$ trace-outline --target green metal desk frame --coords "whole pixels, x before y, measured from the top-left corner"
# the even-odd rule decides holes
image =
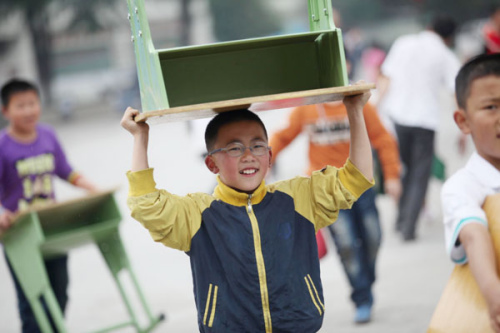
[[[12,267],[27,298],[42,332],[47,333],[53,332],[47,315],[43,308],[42,298],[44,299],[51,317],[59,333],[67,332],[63,315],[54,295],[45,269],[44,258],[55,256],[66,253],[73,248],[90,243],[96,243],[115,281],[131,320],[97,331],[107,332],[128,326],[133,326],[137,332],[150,332],[158,323],[164,319],[164,315],[153,316],[151,312],[130,264],[121,240],[118,229],[121,216],[114,198],[112,190],[88,196],[84,198],[33,210],[18,217],[12,227],[0,237]],[[147,327],[141,327],[138,321],[130,300],[118,276],[121,271],[128,272],[145,314],[148,319]]]
[[[154,47],[145,10],[144,0],[127,0],[138,75],[143,115],[153,111],[173,109],[184,111],[181,107],[201,105],[195,108],[210,108],[207,103],[237,100],[243,98],[276,95],[275,99],[280,99],[279,94],[315,90],[326,93],[320,89],[347,86],[348,81],[341,30],[335,27],[332,16],[332,6],[330,0],[308,0],[310,32],[192,46],[158,50]],[[236,108],[242,107],[237,103],[228,103],[237,104]],[[225,109],[232,109],[230,105]]]

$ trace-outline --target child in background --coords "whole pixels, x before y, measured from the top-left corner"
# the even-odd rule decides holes
[[[327,167],[314,173],[309,177],[299,177],[269,185],[265,184],[264,179],[269,169],[272,155],[265,126],[257,115],[247,110],[239,110],[220,113],[208,124],[205,134],[207,153],[205,160],[206,167],[217,176],[217,185],[212,195],[196,193],[181,197],[156,188],[153,176],[153,169],[149,168],[147,153],[149,130],[148,124],[135,122],[134,118],[139,112],[130,108],[126,110],[121,123],[134,137],[132,168],[127,175],[130,185],[128,202],[132,216],[146,227],[154,240],[187,253],[190,257],[200,332],[317,332],[323,323],[324,307],[319,264],[315,234],[318,229],[334,222],[340,209],[348,209],[364,191],[373,185],[372,155],[362,111],[370,93],[348,97],[343,99],[348,111],[351,129],[351,153],[343,168]]]
[[[443,187],[441,196],[443,209],[447,252],[455,264],[469,263],[471,271],[488,305],[492,328],[496,332],[500,332],[500,280],[497,274],[493,245],[488,229],[488,222],[482,207],[487,196],[500,192],[500,53],[499,54],[481,55],[472,59],[463,66],[456,77],[456,97],[459,110],[454,112],[454,119],[462,133],[471,135],[476,149],[466,165],[446,181]]]
[[[79,173],[75,172],[68,162],[60,144],[52,128],[47,125],[39,123],[41,109],[39,93],[37,87],[31,83],[23,80],[13,79],[6,83],[1,90],[2,112],[9,124],[0,134],[0,230],[5,232],[10,226],[16,213],[33,206],[45,205],[54,202],[55,198],[53,179],[56,176],[67,181],[76,186],[89,191],[95,191],[95,186]],[[64,313],[67,301],[68,272],[67,263],[68,256],[64,255],[44,261],[49,279],[59,305]],[[39,332],[39,328],[28,301],[13,272],[8,259],[6,259],[15,285],[18,301],[18,307],[22,324],[22,333],[34,333]]]
[[[340,210],[337,222],[329,226],[338,253],[352,289],[351,298],[356,308],[354,319],[355,324],[365,323],[371,320],[372,307],[374,300],[372,290],[376,277],[375,271],[376,260],[382,237],[382,232],[375,200],[376,194],[373,188],[366,191],[349,210]],[[307,175],[328,165],[340,167],[346,162],[349,154],[350,144],[348,115],[345,106],[338,102],[301,106],[292,110],[289,117],[287,126],[272,135],[270,143],[273,150],[273,164],[279,153],[284,149],[301,133],[306,133],[308,137],[309,149],[308,155],[309,159]],[[401,191],[399,151],[395,138],[385,128],[378,117],[377,110],[368,102],[362,110],[366,121],[368,134],[371,144],[377,152],[381,162],[384,178],[384,191],[392,197],[397,204]]]

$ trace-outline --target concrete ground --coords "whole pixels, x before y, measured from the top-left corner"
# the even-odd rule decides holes
[[[445,255],[439,196],[441,184],[432,179],[424,212],[420,220],[417,242],[403,243],[393,231],[396,207],[388,197],[378,196],[384,237],[377,268],[378,277],[374,290],[376,300],[372,322],[364,325],[353,325],[353,307],[349,299],[349,287],[331,242],[328,254],[321,262],[326,311],[322,332],[353,332],[358,333],[377,332],[425,332],[453,266]],[[154,243],[147,232],[129,216],[125,203],[127,188],[125,173],[130,167],[132,137],[119,126],[120,114],[99,110],[80,110],[71,122],[64,123],[48,116],[47,121],[55,126],[71,163],[104,189],[117,187],[116,197],[123,215],[121,234],[136,274],[154,314],[164,313],[167,318],[155,331],[160,332],[189,333],[197,332],[196,317],[189,261],[185,254]],[[72,250],[70,258],[70,300],[66,314],[69,332],[89,332],[127,320],[127,313],[109,273],[95,246],[88,245]],[[163,123],[151,126],[150,149],[150,165],[155,167],[155,175],[158,186],[180,195],[190,192],[210,190],[214,183],[213,176],[206,169],[200,157],[201,145],[192,141],[200,139],[202,135],[190,133],[186,123]],[[0,333],[20,332],[13,286],[2,255],[0,257]],[[454,144],[457,132],[449,112],[443,115],[443,127],[437,143],[438,153],[446,161],[448,174],[464,163],[467,158],[457,155]],[[306,163],[305,138],[300,138],[279,156],[277,168],[278,178],[287,178],[304,172]],[[270,133],[284,122],[288,109],[260,113]],[[82,193],[58,182],[59,200],[77,197]],[[133,332],[129,327],[118,332]]]

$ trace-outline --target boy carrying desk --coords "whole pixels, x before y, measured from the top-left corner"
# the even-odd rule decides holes
[[[127,175],[130,185],[128,202],[132,216],[146,227],[154,240],[187,253],[190,257],[200,332],[317,332],[323,323],[324,303],[315,235],[317,230],[334,222],[340,209],[348,209],[365,190],[373,185],[371,150],[362,111],[370,93],[344,98],[350,122],[351,147],[349,159],[343,168],[327,167],[307,177],[299,177],[269,185],[265,184],[264,179],[269,169],[272,155],[265,126],[257,115],[247,110],[228,111],[215,116],[208,125],[205,134],[207,153],[205,163],[209,170],[217,175],[217,185],[213,194],[195,193],[182,197],[157,189],[153,176],[153,169],[149,168],[147,153],[149,126],[144,123],[135,123],[134,118],[139,112],[130,108],[126,110],[121,123],[134,137],[132,168]]]
[[[96,191],[96,187],[85,177],[72,168],[52,127],[40,123],[41,106],[38,88],[33,84],[24,80],[12,79],[3,85],[1,91],[2,113],[8,122],[8,126],[0,132],[0,231],[7,230],[11,225],[16,213],[34,207],[38,207],[55,202],[55,190],[52,182],[56,176],[78,187],[91,192]],[[63,314],[68,300],[67,290],[69,281],[68,272],[68,256],[64,255],[45,260],[45,266],[51,285]],[[39,328],[29,303],[14,273],[10,270],[16,290],[19,311],[23,333],[34,333],[39,332]]]
[[[487,196],[500,192],[500,54],[482,55],[472,59],[462,67],[456,78],[456,96],[459,109],[454,114],[455,121],[463,134],[471,134],[476,150],[465,166],[444,183],[441,196],[443,209],[447,250],[452,260],[458,264],[469,263],[471,271],[487,303],[492,327],[495,332],[500,332],[500,280],[496,272],[495,256],[492,242],[487,226],[488,222],[482,206]]]

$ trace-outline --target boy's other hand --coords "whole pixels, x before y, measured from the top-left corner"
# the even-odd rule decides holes
[[[363,93],[354,95],[346,96],[343,98],[343,102],[348,112],[357,111],[361,111],[371,96],[371,92],[369,90]],[[362,80],[360,80],[353,85],[358,85],[363,84],[366,82]]]
[[[125,112],[122,118],[120,123],[123,128],[130,132],[134,136],[138,134],[147,133],[149,130],[149,126],[146,122],[142,122],[138,123],[134,119],[140,112],[137,110],[130,107],[128,107]]]
[[[500,284],[496,284],[489,292],[487,297],[487,301],[489,310],[491,325],[495,333],[500,333]]]
[[[4,210],[0,215],[0,230],[2,231],[7,230],[12,224],[13,219],[14,221],[14,214],[8,210]]]
[[[396,203],[398,202],[402,192],[402,185],[400,179],[389,179],[384,182],[384,192],[390,196]]]

